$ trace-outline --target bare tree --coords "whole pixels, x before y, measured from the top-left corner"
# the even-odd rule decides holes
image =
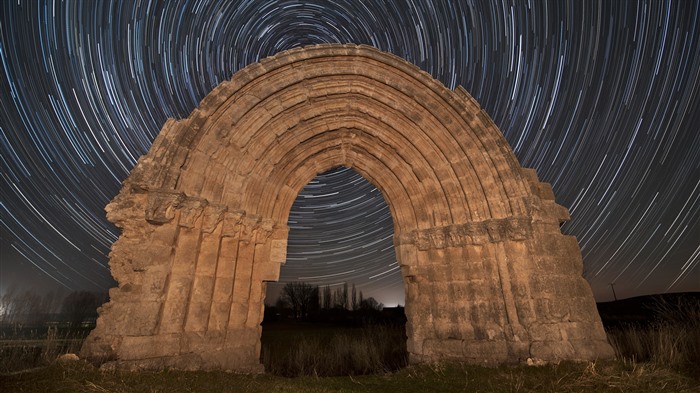
[[[333,308],[336,308],[345,309],[345,305],[344,303],[342,289],[340,288],[336,288],[333,294]]]
[[[360,309],[365,310],[373,310],[380,311],[383,309],[384,305],[372,297],[368,297],[370,298],[364,299],[362,300],[360,304]]]
[[[34,289],[27,289],[21,292],[16,285],[11,285],[0,298],[0,323],[7,324],[25,324],[34,325],[41,324],[50,320],[59,311],[64,292],[54,291],[42,294]]]
[[[357,297],[357,293],[356,288],[354,282],[352,285],[351,294],[352,292],[351,304],[352,310],[357,310],[359,307],[359,305]]]
[[[11,286],[2,297],[3,321],[10,324],[32,324],[38,322],[42,317],[42,296],[33,290],[26,290],[22,292],[15,286]]]
[[[343,286],[342,299],[342,305],[344,309],[348,309],[349,305],[349,302],[348,285],[346,281]]]
[[[331,286],[326,285],[323,290],[323,298],[322,302],[323,302],[322,308],[327,309],[329,309],[333,307],[332,298],[332,293],[330,287]]]
[[[0,322],[10,324],[14,323],[18,312],[18,304],[17,300],[19,295],[17,287],[15,285],[11,285],[0,298],[0,318],[2,318]]]
[[[285,285],[282,291],[280,298],[291,307],[296,318],[306,318],[314,306],[314,304],[318,306],[318,287],[304,282],[290,282]]]

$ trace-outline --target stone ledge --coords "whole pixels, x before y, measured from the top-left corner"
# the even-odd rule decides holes
[[[479,245],[510,240],[522,241],[532,238],[532,232],[531,219],[526,217],[518,217],[514,218],[496,219],[440,227],[436,227],[424,230],[414,230],[397,237],[397,245],[412,244],[416,245],[420,251],[425,251],[431,249],[442,249],[450,247],[461,247],[469,245]]]

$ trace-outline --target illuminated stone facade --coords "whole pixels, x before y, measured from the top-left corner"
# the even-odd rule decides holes
[[[405,284],[408,346],[411,362],[451,359],[483,364],[562,359],[585,360],[612,356],[588,283],[582,278],[582,257],[576,238],[561,234],[559,225],[570,218],[567,209],[556,204],[550,185],[539,181],[534,170],[522,168],[496,125],[463,88],[451,91],[420,69],[399,58],[367,46],[325,45],[287,51],[248,66],[214,89],[184,121],[168,120],[147,154],[141,158],[117,196],[107,207],[108,219],[123,230],[110,255],[110,269],[119,286],[110,290],[110,301],[102,307],[96,327],[82,348],[82,356],[121,368],[142,369],[172,368],[260,372],[260,339],[266,282],[277,280],[286,257],[288,212],[299,191],[319,173],[338,166],[352,167],[381,190],[393,214],[396,252]]]

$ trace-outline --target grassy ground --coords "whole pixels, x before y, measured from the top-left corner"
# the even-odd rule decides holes
[[[157,373],[139,373],[116,371],[101,371],[82,361],[55,361],[57,354],[71,352],[78,347],[75,341],[61,341],[60,334],[47,334],[45,345],[32,340],[0,341],[0,392],[275,392],[576,392],[700,392],[700,302],[686,301],[659,305],[667,315],[648,324],[632,324],[608,329],[609,339],[617,354],[616,360],[581,363],[566,362],[538,367],[520,366],[490,368],[451,363],[405,366],[405,336],[401,328],[391,327],[345,328],[314,326],[264,328],[262,340],[262,360],[268,372],[263,375],[239,375],[220,372],[185,372],[169,370]]]
[[[20,332],[14,335],[3,335],[0,339],[0,375],[49,365],[55,361],[59,355],[70,353],[78,353],[89,331],[78,330],[80,331],[60,330],[53,328],[48,328],[38,332],[35,330],[27,334]]]
[[[167,371],[156,373],[102,372],[81,361],[69,362],[57,362],[46,368],[19,374],[0,376],[0,390],[6,392],[266,392],[492,392],[700,392],[700,382],[680,373],[649,364],[637,364],[633,362],[613,361],[590,363],[567,363],[538,367],[525,366],[489,368],[452,363],[415,366],[411,366],[394,373],[375,375],[318,378],[314,377],[285,378],[269,374],[259,375],[239,375],[220,372],[187,372]]]
[[[404,326],[369,326],[361,328],[355,328],[313,324],[305,325],[271,324],[264,327],[261,342],[262,346],[261,360],[266,372],[285,377],[362,375],[392,372],[408,365],[405,330]]]

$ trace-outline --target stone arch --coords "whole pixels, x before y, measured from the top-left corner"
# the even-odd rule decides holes
[[[81,350],[84,357],[115,361],[119,367],[143,368],[220,369],[236,371],[261,371],[259,342],[266,281],[276,281],[286,257],[287,215],[300,189],[317,174],[340,165],[354,168],[382,191],[391,210],[395,228],[395,246],[405,284],[408,346],[411,362],[453,359],[477,363],[517,362],[532,358],[548,361],[612,356],[589,286],[582,277],[582,260],[576,238],[560,234],[560,224],[570,218],[567,209],[556,204],[550,185],[539,181],[534,170],[522,168],[496,125],[461,86],[452,91],[415,66],[399,58],[367,46],[325,45],[290,50],[248,66],[214,89],[185,120],[168,120],[147,155],[142,156],[117,196],[107,207],[108,219],[123,230],[110,255],[110,268],[119,286],[110,290],[110,302],[102,307],[96,327]]]

